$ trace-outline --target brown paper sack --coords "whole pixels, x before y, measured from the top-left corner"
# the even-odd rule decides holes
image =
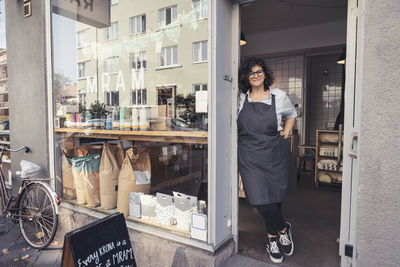
[[[70,160],[74,155],[74,149],[70,149],[68,150],[64,148],[62,148],[62,177],[63,193],[63,197],[71,200],[76,198],[76,191],[74,183],[74,180],[72,172],[72,164]]]
[[[107,209],[114,209],[117,205],[117,194],[118,178],[119,174],[123,161],[124,153],[123,148],[121,142],[116,146],[111,144],[105,143],[103,145],[103,149],[101,158],[99,175],[100,179],[100,194],[101,204],[102,208]]]
[[[87,202],[88,206],[92,207],[96,207],[100,205],[99,175],[100,155],[91,155],[89,156],[76,157],[72,159],[72,169],[77,195],[77,200],[78,204],[84,204]]]
[[[125,217],[129,215],[129,198],[130,192],[141,192],[146,194],[150,194],[151,183],[145,184],[138,184],[135,176],[134,171],[148,171],[151,176],[151,171],[150,156],[147,148],[131,148],[127,150],[126,155],[119,174],[118,181],[118,192],[117,207],[117,211],[124,213]]]

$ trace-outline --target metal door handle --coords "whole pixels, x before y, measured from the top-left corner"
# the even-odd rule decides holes
[[[354,150],[353,145],[355,140],[358,140],[358,132],[352,132],[354,133],[350,133],[350,142],[347,144],[349,144],[349,148],[347,149],[348,153],[349,156],[354,159],[357,159],[358,155],[356,150]]]

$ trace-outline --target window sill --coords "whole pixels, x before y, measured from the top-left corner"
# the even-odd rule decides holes
[[[176,64],[178,65],[171,65],[159,67],[155,69],[156,71],[161,70],[169,69],[180,68],[184,66],[180,65]]]
[[[83,80],[87,80],[88,77],[84,76],[86,77],[78,77],[77,80],[79,81]]]
[[[130,33],[131,38],[132,37],[136,37],[137,36],[146,34],[146,32],[141,32],[137,33],[132,33],[134,34]]]
[[[86,45],[77,47],[76,49],[81,49],[88,48],[91,46],[88,44]]]
[[[199,64],[206,63],[209,61],[207,60],[203,61],[192,62],[194,63],[192,64]]]
[[[188,234],[181,231],[172,231],[169,229],[164,229],[167,227],[157,227],[151,224],[146,224],[146,221],[141,222],[130,217],[124,219],[128,229],[137,231],[157,236],[164,239],[168,239],[172,241],[177,242],[198,248],[214,253],[215,248],[209,244],[205,242],[191,238],[190,238]],[[99,219],[103,218],[112,213],[116,212],[116,209],[110,210],[103,210],[96,208],[92,208],[76,204],[74,200],[70,200],[62,199],[61,206],[66,209],[71,210],[75,212],[87,215],[94,218]]]

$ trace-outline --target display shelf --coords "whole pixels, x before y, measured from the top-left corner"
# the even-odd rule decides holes
[[[8,91],[0,91],[0,95],[4,94],[8,94]]]
[[[342,147],[343,141],[343,130],[316,130],[316,146],[315,167],[314,182],[316,186],[320,183],[331,184],[335,183],[340,185],[342,178],[342,171],[337,170],[337,166],[341,167],[341,163],[343,151]],[[323,160],[333,161],[336,163],[331,163],[334,165],[334,169],[322,169],[318,164],[321,160],[321,165]],[[333,148],[336,152],[337,156],[320,155],[322,149],[331,149]],[[318,180],[322,174],[326,174],[331,179],[331,183]],[[338,142],[334,142],[335,139]]]
[[[8,78],[6,77],[2,78],[0,78],[0,82],[3,82],[8,80]]]
[[[318,171],[321,172],[329,172],[342,173],[342,171],[333,170],[329,170],[317,168]]]
[[[10,142],[8,141],[0,141],[0,144],[9,145],[10,145]]]
[[[208,132],[200,131],[132,131],[114,130],[92,129],[63,128],[62,128],[56,128],[55,131],[57,133],[76,134],[81,137],[90,138],[116,139],[127,140],[144,141],[161,142],[182,143],[199,144],[208,144]]]
[[[8,130],[0,130],[0,135],[9,135],[10,133],[10,131]]]
[[[7,159],[2,160],[3,163],[7,163],[11,164],[11,160]]]
[[[4,110],[9,109],[9,107],[0,107],[0,110]]]

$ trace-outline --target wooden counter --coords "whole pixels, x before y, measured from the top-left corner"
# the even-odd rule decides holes
[[[195,144],[208,144],[208,132],[202,131],[132,131],[114,130],[92,129],[63,128],[55,128],[55,133],[63,133],[71,135],[75,134],[80,137],[91,138],[118,139],[123,140],[148,141],[157,142],[186,143]]]

